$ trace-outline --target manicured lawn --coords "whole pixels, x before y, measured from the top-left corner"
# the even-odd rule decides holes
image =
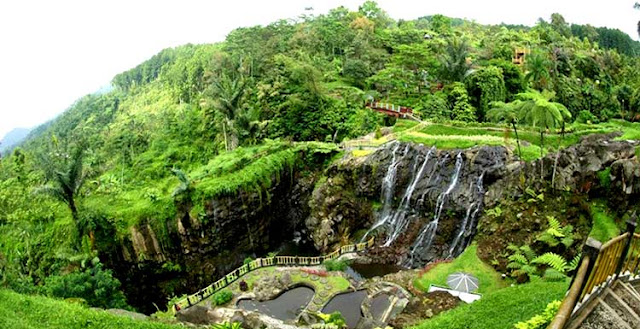
[[[473,303],[463,305],[425,321],[412,328],[419,329],[511,329],[515,323],[526,320],[543,311],[549,302],[563,299],[569,282],[551,282],[538,281],[505,288],[485,294],[481,299]]]
[[[159,329],[182,328],[184,326],[164,324],[157,322],[135,320],[125,317],[113,315],[104,311],[98,311],[87,308],[80,305],[41,296],[32,296],[22,295],[9,290],[0,289],[0,328],[7,329],[88,329],[119,328],[142,329]]]
[[[465,250],[460,256],[450,263],[442,263],[433,268],[423,275],[414,281],[414,286],[419,289],[426,292],[431,284],[447,287],[446,279],[449,275],[456,272],[462,272],[469,273],[475,276],[479,279],[480,286],[478,292],[482,294],[495,291],[504,287],[508,284],[501,278],[501,274],[496,271],[489,265],[480,260],[477,255],[477,245],[474,243]]]
[[[619,235],[620,231],[618,226],[603,201],[596,201],[591,204],[592,228],[589,236],[603,243]]]

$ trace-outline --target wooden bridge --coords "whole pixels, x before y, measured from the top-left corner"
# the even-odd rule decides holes
[[[328,255],[313,257],[283,256],[277,256],[265,258],[259,258],[241,266],[207,287],[175,303],[172,308],[174,314],[178,311],[186,309],[199,303],[208,298],[217,292],[227,287],[246,274],[262,267],[277,266],[313,266],[320,265],[326,260],[332,260],[337,258],[344,254],[363,251],[375,245],[373,236],[369,241],[361,243],[343,246]]]
[[[554,319],[547,329],[572,329],[581,328],[584,323],[612,322],[615,328],[640,328],[640,292],[636,288],[640,287],[640,234],[636,233],[636,214],[627,223],[627,232],[603,244],[594,239],[589,238],[583,249],[583,255],[578,269],[573,278],[571,286]],[[602,328],[613,328],[609,325]]]
[[[408,107],[388,103],[371,101],[366,103],[366,107],[367,107],[375,111],[383,113],[387,115],[395,117],[410,118],[415,119],[413,116],[413,110]]]

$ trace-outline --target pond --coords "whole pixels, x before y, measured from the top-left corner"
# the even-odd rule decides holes
[[[390,296],[386,294],[379,294],[372,299],[370,309],[372,316],[376,319],[381,321],[385,311],[391,306]]]
[[[385,275],[398,272],[404,269],[398,265],[388,264],[380,264],[376,263],[368,264],[363,264],[353,263],[344,271],[349,275],[357,281],[361,281],[365,279],[376,277],[381,277]]]
[[[364,290],[354,292],[341,294],[340,294],[332,298],[327,305],[323,308],[322,313],[328,314],[339,311],[345,319],[349,328],[355,328],[362,317],[363,317],[361,307],[363,301],[367,294],[368,293]]]
[[[299,287],[288,290],[276,298],[272,300],[261,302],[253,300],[242,300],[238,301],[237,306],[238,308],[250,311],[256,311],[277,319],[285,321],[288,320],[295,320],[297,317],[312,299],[314,295],[314,290],[307,287]]]

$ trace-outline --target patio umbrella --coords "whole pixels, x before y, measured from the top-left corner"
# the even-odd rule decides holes
[[[475,277],[467,273],[457,272],[452,274],[447,277],[447,283],[449,287],[455,290],[468,293],[473,292],[477,290],[479,286],[479,280]]]

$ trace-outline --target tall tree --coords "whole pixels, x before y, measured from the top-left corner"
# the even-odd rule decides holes
[[[244,108],[245,102],[244,98],[246,89],[246,85],[245,80],[241,77],[235,78],[223,73],[216,78],[212,79],[210,94],[214,99],[213,106],[209,106],[209,108],[206,112],[212,122],[215,122],[215,114],[219,114],[222,117],[221,122],[224,138],[226,150],[233,150],[239,145],[238,133],[234,124],[236,119]]]
[[[550,72],[551,63],[547,57],[543,53],[539,52],[534,52],[527,58],[526,65],[527,72],[525,78],[532,83],[532,87],[538,90],[542,90],[548,87],[551,76],[549,70]]]
[[[85,175],[83,171],[84,147],[76,147],[70,155],[63,155],[61,163],[57,163],[51,156],[46,156],[42,157],[42,163],[47,182],[42,186],[36,189],[36,193],[42,193],[47,194],[66,204],[71,212],[75,225],[79,224],[78,212],[76,198],[85,181]]]
[[[441,58],[441,70],[440,74],[442,79],[447,82],[461,82],[471,69],[471,64],[467,60],[470,47],[466,41],[457,37],[452,37],[447,40],[444,54]]]

